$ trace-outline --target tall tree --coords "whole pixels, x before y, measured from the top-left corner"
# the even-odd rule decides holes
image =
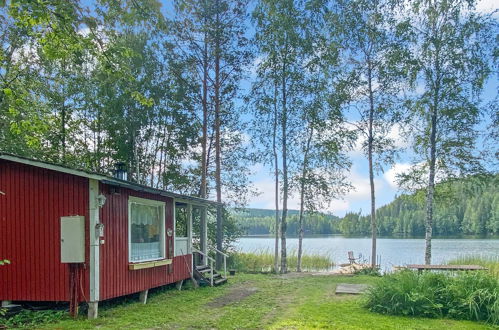
[[[274,272],[279,273],[279,250],[280,228],[280,219],[279,208],[280,200],[279,196],[280,192],[279,178],[280,174],[279,167],[279,126],[280,120],[279,93],[278,68],[271,59],[255,64],[256,76],[251,91],[251,95],[247,101],[251,106],[254,119],[251,124],[251,133],[254,137],[252,146],[256,151],[255,161],[271,165],[273,169],[274,189],[274,234],[275,238],[274,247]]]
[[[245,20],[247,16],[247,9],[248,1],[242,0],[234,1],[215,0],[211,2],[213,7],[213,25],[210,31],[210,40],[212,45],[214,65],[213,99],[214,103],[215,161],[215,182],[216,198],[219,205],[217,213],[217,249],[221,251],[223,246],[222,190],[223,186],[222,175],[222,153],[228,152],[234,154],[234,150],[224,150],[224,138],[221,133],[234,134],[238,129],[239,116],[236,116],[234,100],[238,97],[239,85],[243,73],[243,69],[248,63],[250,58],[245,31]],[[219,268],[222,262],[221,255],[217,253],[217,264]],[[234,158],[230,161],[240,162]]]
[[[391,2],[380,0],[371,1],[363,0],[340,0],[338,4],[339,9],[331,18],[331,28],[342,29],[340,40],[342,46],[344,62],[347,73],[341,86],[347,89],[338,94],[339,98],[346,95],[345,106],[353,111],[353,115],[357,120],[351,123],[358,135],[368,160],[370,194],[371,202],[370,209],[372,242],[371,257],[371,266],[376,268],[376,240],[377,234],[375,192],[375,173],[383,170],[383,166],[392,162],[395,149],[394,140],[388,136],[397,121],[397,110],[396,97],[400,90],[400,73],[397,68],[404,59],[402,55],[404,51],[402,40],[397,40],[393,27],[395,22]]]
[[[309,48],[304,47],[307,41],[306,28],[305,1],[285,1],[261,0],[257,5],[253,13],[253,17],[256,24],[256,34],[255,41],[262,58],[258,67],[276,73],[268,76],[277,84],[279,96],[278,100],[279,112],[279,151],[281,167],[281,176],[282,202],[280,223],[281,245],[281,261],[280,270],[282,274],[288,272],[286,238],[286,233],[288,209],[288,201],[291,191],[290,187],[291,169],[295,162],[298,149],[295,144],[300,123],[299,114],[303,106],[302,94],[304,82],[303,75],[303,64],[307,56],[306,52]]]
[[[293,190],[297,191],[300,197],[300,206],[298,218],[298,250],[297,271],[301,272],[303,249],[303,243],[305,223],[305,215],[309,216],[329,206],[333,199],[341,198],[350,188],[346,175],[350,162],[345,153],[352,144],[352,134],[344,129],[342,114],[329,108],[324,96],[328,95],[327,89],[319,86],[330,86],[327,82],[321,79],[315,79],[309,82],[311,98],[304,110],[302,119],[305,127],[300,143],[302,154],[301,158],[297,161],[299,169],[293,178]],[[321,76],[317,71],[316,76]]]
[[[419,0],[412,3],[409,13],[410,18],[402,22],[400,27],[409,28],[412,35],[412,49],[415,59],[417,73],[413,82],[423,91],[415,96],[410,106],[415,122],[412,126],[415,154],[423,156],[410,174],[405,177],[405,182],[420,182],[421,174],[428,177],[422,182],[426,188],[425,259],[426,265],[431,263],[431,243],[433,227],[435,188],[436,179],[451,178],[482,171],[478,152],[476,146],[476,128],[483,111],[480,100],[480,94],[486,79],[490,73],[489,63],[490,17],[481,15],[473,11],[476,2],[464,0],[437,0],[427,1]]]

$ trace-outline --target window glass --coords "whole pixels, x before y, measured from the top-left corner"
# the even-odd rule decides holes
[[[131,250],[130,257],[130,261],[135,262],[164,258],[164,205],[151,203],[143,203],[134,201],[129,203],[130,211],[130,245]]]

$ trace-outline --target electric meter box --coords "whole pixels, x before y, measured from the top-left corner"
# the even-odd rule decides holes
[[[85,216],[68,216],[60,218],[61,240],[61,263],[85,263]]]

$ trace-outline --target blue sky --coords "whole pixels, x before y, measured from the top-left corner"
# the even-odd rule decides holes
[[[365,156],[359,149],[361,148],[357,148],[349,153],[353,165],[348,175],[350,182],[354,188],[351,192],[345,195],[343,199],[333,201],[330,206],[322,211],[329,212],[342,217],[346,212],[351,211],[357,212],[361,210],[365,214],[369,212],[370,204],[370,191],[368,175],[368,164]],[[376,202],[377,208],[392,201],[396,195],[401,193],[396,183],[395,178],[397,173],[401,173],[409,168],[411,161],[411,156],[410,152],[401,153],[395,164],[391,167],[386,167],[384,173],[377,175],[375,179],[376,193]],[[251,178],[255,187],[260,194],[250,199],[248,207],[270,209],[274,209],[274,184],[272,170],[271,168],[262,164],[256,164],[252,166],[254,174]],[[497,76],[494,76],[488,83],[484,91],[483,97],[484,101],[491,99],[496,96],[498,84]],[[495,0],[482,0],[478,2],[477,10],[486,13],[499,9],[499,1]],[[399,148],[410,147],[404,144],[396,127],[391,133],[391,137],[397,141]],[[290,209],[299,209],[298,195],[291,196],[291,198],[288,203]],[[165,1],[162,9],[166,16],[171,17],[173,8],[170,2]],[[241,83],[243,89],[248,90],[253,77],[250,77]],[[248,23],[248,33],[253,33],[253,27]],[[347,118],[353,120],[356,118]]]
[[[363,214],[367,214],[370,209],[370,192],[368,172],[368,163],[364,154],[357,147],[356,150],[351,151],[349,155],[352,161],[352,166],[350,171],[348,177],[354,189],[341,199],[333,201],[330,206],[322,211],[330,212],[336,215],[341,216],[350,211],[357,212],[362,211]],[[376,206],[379,207],[389,203],[394,199],[396,195],[402,193],[396,183],[396,175],[409,169],[412,159],[410,151],[401,153],[395,163],[390,167],[385,167],[384,172],[379,174],[375,177],[376,199]],[[260,194],[250,199],[248,207],[257,208],[274,209],[274,187],[273,176],[271,168],[262,164],[256,164],[253,168],[254,173],[252,180]],[[497,75],[493,75],[487,83],[482,96],[485,103],[496,96],[499,84]],[[499,10],[499,1],[491,0],[483,0],[478,3],[477,10],[483,12],[489,13],[495,10]],[[391,136],[396,140],[399,147],[404,148],[410,148],[410,146],[406,145],[400,136],[397,127],[392,131]],[[294,194],[288,203],[290,209],[299,209],[299,202],[298,195]],[[347,118],[352,121],[355,118]]]

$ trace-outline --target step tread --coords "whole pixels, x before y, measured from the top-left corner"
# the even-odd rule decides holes
[[[203,269],[199,270],[198,268],[198,272],[203,273],[211,272],[211,269],[209,268],[205,268],[207,269]],[[215,271],[214,272],[215,274]]]
[[[214,281],[214,285],[217,285],[227,282],[227,278],[221,277],[223,278],[217,279],[219,280]]]

